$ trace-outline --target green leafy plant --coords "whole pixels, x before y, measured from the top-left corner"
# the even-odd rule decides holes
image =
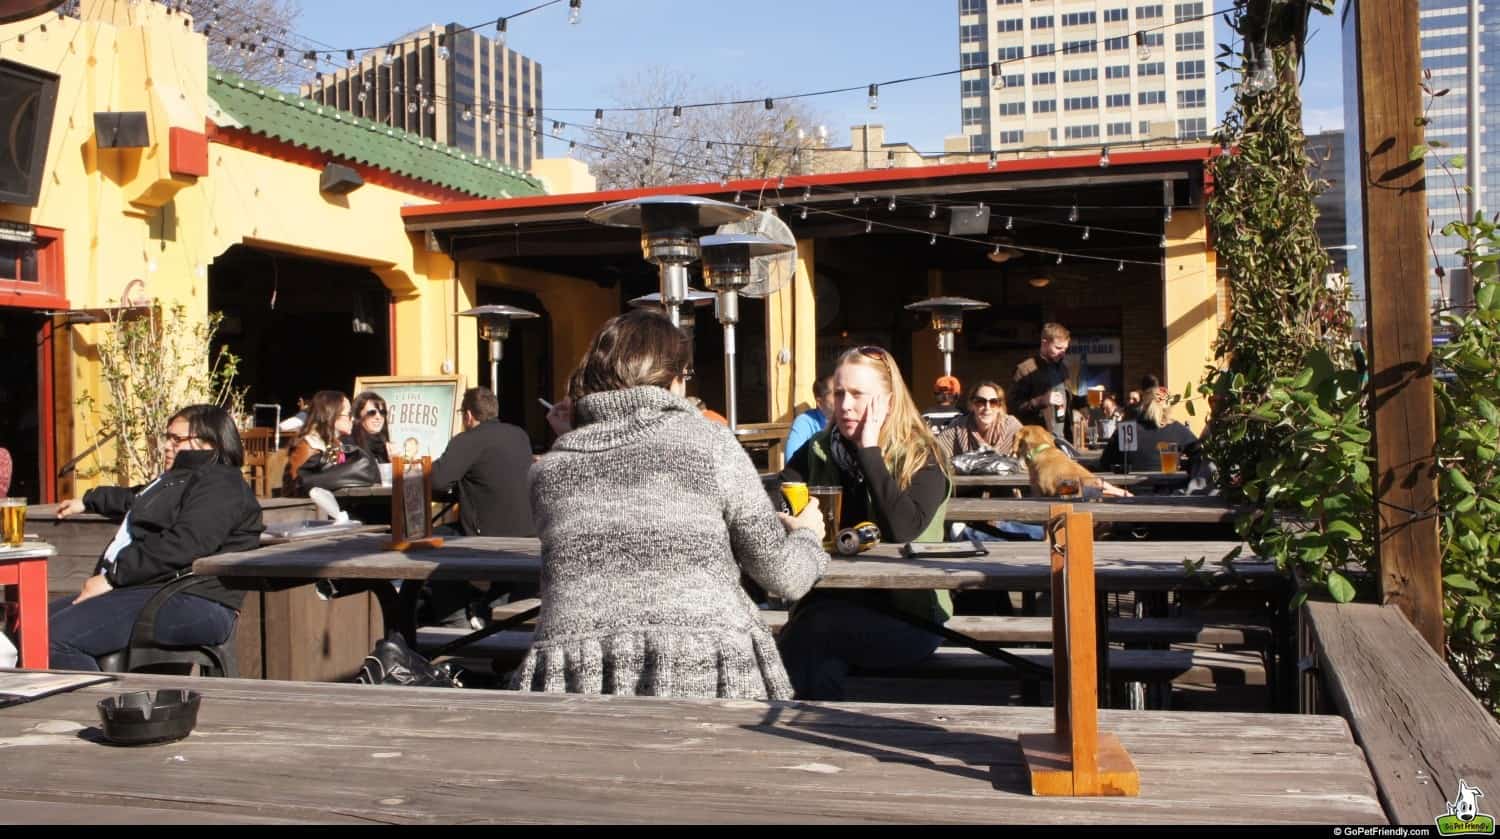
[[[239,360],[223,348],[212,354],[212,340],[222,316],[211,312],[206,319],[191,319],[184,304],[173,304],[164,309],[156,300],[149,306],[116,308],[96,345],[104,391],[101,401],[86,393],[76,401],[99,424],[98,440],[113,439],[113,461],[96,460],[91,468],[80,469],[80,477],[111,475],[119,485],[135,485],[161,473],[164,456],[158,438],[173,413],[188,404],[209,403],[223,406],[236,418],[243,413],[243,391],[232,387]]]

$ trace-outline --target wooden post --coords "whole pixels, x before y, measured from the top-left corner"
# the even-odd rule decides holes
[[[1439,655],[1444,646],[1436,481],[1432,461],[1435,433],[1430,306],[1425,278],[1430,275],[1423,159],[1409,160],[1411,150],[1424,143],[1424,130],[1416,122],[1423,114],[1417,2],[1349,4],[1349,12],[1355,16],[1359,78],[1364,247],[1371,360],[1375,485],[1378,519],[1377,549],[1383,603],[1397,605]]]

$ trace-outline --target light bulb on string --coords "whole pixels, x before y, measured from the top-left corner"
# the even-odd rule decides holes
[[[553,136],[559,138],[562,136],[564,125],[561,121],[553,121],[552,126],[552,132]]]
[[[1063,260],[1063,254],[1059,251],[1056,256],[1055,263],[1060,265]]]
[[[852,200],[852,205],[859,205],[861,200],[861,196],[857,193],[855,193]]]
[[[801,207],[799,215],[801,220],[806,220],[808,217],[808,209],[805,205]]]
[[[1122,259],[1117,265],[1117,272],[1123,272],[1125,268],[1125,265]]]
[[[1164,210],[1163,219],[1164,222],[1170,222],[1172,219],[1172,207],[1170,204],[1165,206]]]
[[[604,120],[604,112],[602,108],[596,108],[594,114],[594,124],[596,128],[602,128]]]
[[[988,170],[993,170],[997,168],[998,160],[998,153],[992,150],[989,154],[987,166]]]
[[[733,203],[740,203],[741,199],[741,191],[736,189],[733,199]]]
[[[346,58],[348,65],[351,69],[357,66],[358,63],[353,49],[348,49],[346,52]]]
[[[932,233],[929,240],[929,246],[936,245],[938,237],[936,233]]]
[[[44,42],[48,39],[48,30],[46,24],[42,22],[37,30],[38,40]],[[184,20],[185,24],[189,23],[191,21]]]
[[[1146,33],[1143,31],[1138,31],[1134,34],[1137,47],[1137,52],[1138,60],[1143,61],[1147,61],[1151,56],[1151,49],[1149,45],[1146,41]]]
[[[496,21],[496,31],[494,39],[497,43],[503,46],[505,44],[508,26],[507,18],[503,17],[499,17]]]
[[[534,131],[536,126],[536,116],[534,107],[528,105],[525,110],[525,125],[528,131]]]
[[[872,232],[873,226],[873,221],[867,220],[864,233],[868,234]]]
[[[418,106],[416,102],[412,101],[407,103],[407,114],[416,114]]]
[[[897,203],[896,199],[893,195],[888,201],[887,208],[889,212],[895,212],[897,207]]]
[[[1067,217],[1068,223],[1076,223],[1079,218],[1079,211],[1076,204],[1071,206]]]
[[[438,52],[440,60],[445,61],[449,59],[451,54],[446,44],[446,34],[439,33],[438,38]]]
[[[1001,91],[1006,87],[1002,71],[1002,65],[999,61],[990,63],[990,71],[992,78],[992,89],[996,91]]]
[[[1085,226],[1081,235],[1081,239],[1086,241],[1090,239],[1090,228],[1087,226]]]
[[[1014,229],[1014,216],[1007,216],[1006,222],[1004,228],[1009,231]]]
[[[279,73],[285,70],[285,52],[284,48],[278,47],[276,51],[276,64]]]
[[[425,110],[426,114],[430,115],[434,115],[436,112],[435,104],[433,100],[429,99],[427,102]]]
[[[673,107],[672,116],[672,128],[680,128],[683,120],[682,115],[683,111],[682,107],[679,105]]]
[[[774,110],[774,103],[773,99],[768,97],[764,101],[764,109],[768,111]]]
[[[389,66],[394,62],[395,54],[395,46],[393,45],[387,45],[382,61],[384,65]]]
[[[570,10],[568,19],[570,24],[576,25],[580,23],[581,19],[581,10],[582,0],[569,0],[569,4]]]
[[[879,85],[873,83],[868,86],[868,105],[869,109],[874,110],[878,109],[879,103]]]
[[[315,68],[317,55],[312,51],[306,51],[303,55],[303,65],[306,69],[311,70]],[[206,36],[208,33],[208,28],[206,25],[204,33]]]
[[[462,121],[467,122],[471,122],[473,117],[471,106],[465,105],[462,112],[461,117]]]
[[[1108,168],[1111,163],[1110,154],[1108,146],[1102,147],[1098,165],[1101,168]]]
[[[24,34],[18,34],[15,40],[15,52],[24,52],[26,39]]]
[[[938,213],[938,209],[936,204],[930,206],[928,217],[930,219],[935,219]]]
[[[812,196],[812,189],[810,185],[805,187],[802,197],[803,200],[806,201],[810,200]]]
[[[1165,234],[1163,234],[1160,239],[1159,243],[1159,247],[1163,249],[1168,248],[1168,242],[1167,238]]]

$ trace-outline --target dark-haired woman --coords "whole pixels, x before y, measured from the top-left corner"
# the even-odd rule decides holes
[[[306,466],[310,471],[323,469],[345,462],[342,439],[353,431],[353,414],[349,398],[339,391],[326,390],[317,392],[313,398],[308,420],[301,436],[289,453],[285,485],[295,487],[299,472]]]
[[[384,399],[375,391],[363,391],[355,397],[353,405],[353,431],[349,441],[367,453],[378,463],[389,463],[392,446],[389,437],[387,422],[388,407]]]
[[[68,670],[98,670],[97,658],[125,648],[139,612],[162,585],[189,571],[194,559],[222,552],[256,548],[263,528],[260,505],[241,474],[243,447],[231,416],[217,405],[192,405],[174,414],[162,436],[165,473],[142,488],[98,487],[58,507],[59,519],[84,511],[123,518],[119,528],[77,597],[54,600],[50,608],[50,666]],[[216,645],[229,640],[244,595],[214,581],[167,600],[156,617],[156,642],[165,645]]]
[[[659,312],[636,310],[612,319],[597,333],[570,383],[573,425],[530,471],[531,507],[542,546],[541,611],[532,645],[514,680],[519,690],[668,696],[790,699],[792,690],[772,637],[740,583],[742,570],[772,594],[795,599],[811,588],[829,559],[821,547],[822,517],[811,502],[798,518],[776,514],[748,456],[729,429],[707,420],[684,397],[691,359],[688,337]]]

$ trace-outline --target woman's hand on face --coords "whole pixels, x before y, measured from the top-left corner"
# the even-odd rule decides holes
[[[797,516],[793,516],[783,513],[777,513],[788,533],[796,529],[807,529],[812,531],[816,534],[820,541],[826,539],[826,530],[817,499],[812,497]]]
[[[881,430],[889,413],[892,394],[887,393],[872,395],[866,407],[865,413],[859,430],[859,443],[861,447],[878,447]]]

